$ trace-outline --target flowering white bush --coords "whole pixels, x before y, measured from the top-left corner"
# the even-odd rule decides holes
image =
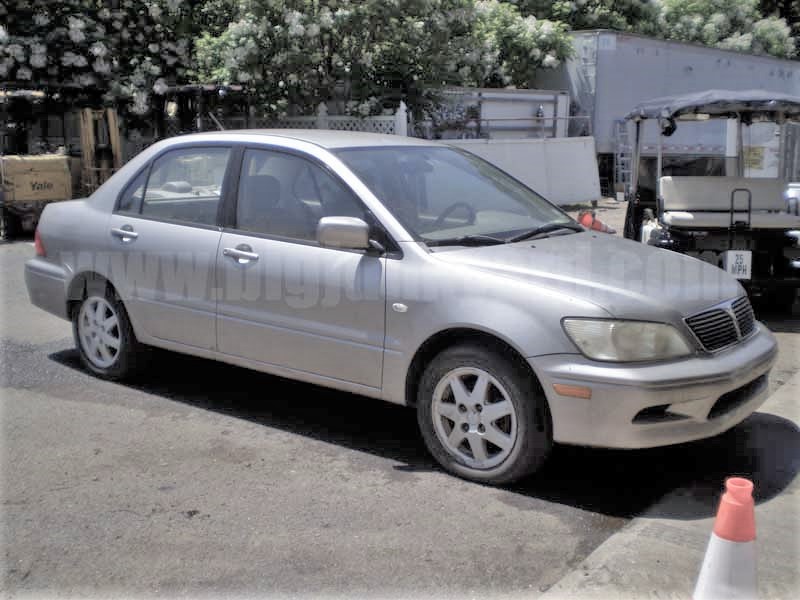
[[[82,88],[86,95],[127,106],[132,114],[145,115],[152,107],[154,97],[166,93],[170,85],[197,82],[244,84],[262,111],[278,115],[289,112],[312,113],[320,102],[335,99],[340,110],[357,115],[378,114],[403,99],[414,109],[426,104],[425,90],[440,85],[528,87],[534,80],[537,69],[557,68],[570,53],[569,28],[608,27],[745,51],[792,57],[797,45],[785,20],[761,14],[758,0],[43,0],[14,0],[10,11],[0,1],[0,79],[30,85],[65,84]]]
[[[565,23],[572,29],[606,28],[683,41],[760,54],[768,54],[780,57],[790,58],[797,54],[798,43],[786,21],[795,21],[795,35],[800,32],[800,2],[796,0],[505,0],[517,5],[524,15],[531,14]],[[780,13],[784,18],[779,18],[772,13]]]
[[[477,2],[478,18],[475,24],[477,41],[486,49],[486,59],[480,63],[485,69],[483,80],[476,81],[476,85],[492,85],[496,86],[513,85],[520,87],[526,87],[533,81],[537,68],[553,68],[559,65],[561,60],[571,54],[571,47],[565,24],[544,19],[538,19],[532,15],[523,18],[514,5],[496,0],[482,0]]]
[[[791,35],[791,31],[785,20],[772,16],[764,18],[760,10],[759,0],[660,0],[659,33],[668,39],[702,43],[707,45],[759,54],[770,54],[776,56],[790,58],[796,55],[796,41]]]
[[[333,3],[310,0],[229,0],[233,19],[224,31],[204,34],[196,43],[197,79],[222,83],[245,83],[255,91],[263,111],[280,114],[290,109],[311,114],[319,103],[334,98],[342,99],[345,113],[367,115],[382,112],[385,102],[394,103],[402,96],[413,106],[426,86],[443,84],[528,86],[536,69],[556,66],[571,50],[564,25],[533,18],[523,19],[514,5],[493,0],[339,0]]]
[[[189,39],[175,40],[177,32],[190,16],[187,3],[180,0],[119,0],[115,2],[96,0],[16,0],[13,12],[4,11],[0,3],[0,17],[6,25],[0,29],[0,76],[5,80],[28,82],[40,85],[62,84],[84,88],[87,94],[104,95],[106,100],[129,102],[133,113],[146,114],[155,83],[160,78],[183,79],[191,59]],[[156,87],[162,93],[167,90],[165,84]]]

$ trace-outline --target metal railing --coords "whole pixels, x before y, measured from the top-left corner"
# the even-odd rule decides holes
[[[526,132],[530,134],[524,137],[535,138],[575,137],[592,135],[592,126],[591,117],[586,115],[559,117],[550,116],[538,117],[475,119],[468,119],[462,124],[445,124],[437,125],[431,120],[417,122],[414,128],[416,136],[431,139],[438,133],[441,137],[469,139],[491,138],[493,133]]]

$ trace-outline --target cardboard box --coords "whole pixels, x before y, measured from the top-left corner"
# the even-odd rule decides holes
[[[0,173],[3,179],[2,183],[5,193],[5,202],[10,203],[39,202],[47,202],[65,200],[72,198],[72,179],[69,166],[69,157],[57,154],[50,155],[24,156],[0,156]]]

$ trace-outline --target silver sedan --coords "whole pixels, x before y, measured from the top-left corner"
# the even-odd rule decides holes
[[[26,282],[33,304],[73,322],[76,345],[85,368],[104,378],[147,377],[147,347],[159,347],[415,407],[422,435],[432,455],[450,472],[478,481],[507,484],[537,470],[555,442],[637,449],[715,436],[743,420],[763,402],[777,346],[772,334],[756,321],[742,286],[724,272],[699,260],[584,229],[556,207],[503,172],[468,153],[431,142],[398,137],[324,131],[238,131],[176,137],[154,145],[133,159],[89,198],[47,206],[35,237],[36,257],[26,263]]]

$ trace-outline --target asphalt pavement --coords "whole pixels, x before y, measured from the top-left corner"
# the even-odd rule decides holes
[[[576,572],[595,551],[680,490],[704,490],[709,502],[671,502],[659,519],[687,521],[704,519],[725,475],[759,473],[762,503],[781,496],[797,475],[800,440],[792,420],[771,421],[758,413],[724,436],[706,441],[646,451],[614,451],[558,446],[543,471],[517,487],[495,488],[469,483],[443,473],[428,456],[419,437],[412,410],[199,359],[156,352],[146,378],[135,384],[114,384],[91,377],[80,368],[69,324],[30,306],[24,287],[21,265],[34,252],[29,240],[0,246],[0,372],[2,587],[3,596],[224,596],[537,597]],[[781,342],[781,355],[770,385],[776,391],[799,370],[800,320],[797,308],[793,318],[766,317]],[[662,564],[645,568],[670,569],[669,553]],[[758,429],[759,445],[748,442]]]
[[[676,488],[601,544],[585,561],[544,594],[545,599],[572,598],[582,600],[602,600],[610,598],[671,598],[682,599],[691,597],[708,544],[721,491],[721,482],[695,481],[689,485]],[[800,461],[797,424],[800,420],[800,372],[776,391],[750,420],[746,429],[732,432],[740,444],[734,457],[729,458],[733,474],[745,474],[753,481],[755,499],[757,588],[760,600],[795,598],[800,590],[800,546],[798,542],[800,482],[796,476]],[[728,447],[724,434],[720,439],[719,448]]]

